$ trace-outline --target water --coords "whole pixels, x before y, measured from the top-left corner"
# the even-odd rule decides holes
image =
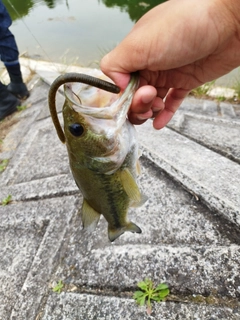
[[[26,53],[30,58],[39,59],[70,64],[76,64],[84,66],[96,66],[94,62],[98,63],[103,55],[117,45],[129,32],[136,21],[145,13],[150,9],[164,1],[165,0],[93,0],[2,0],[6,6],[13,20],[13,24],[11,30],[15,36],[19,49],[20,53]],[[240,82],[240,68],[237,68],[227,75],[217,80],[216,85],[231,87]]]
[[[134,23],[147,11],[162,1],[151,0],[146,2],[135,0],[131,1],[125,0],[44,0],[3,0],[13,20],[13,24],[10,29],[15,36],[19,49],[20,53],[26,52],[31,57],[58,62],[75,63],[86,66],[95,61],[99,61],[101,57],[119,43],[127,34],[131,29]]]

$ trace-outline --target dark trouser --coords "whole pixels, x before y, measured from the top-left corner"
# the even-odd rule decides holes
[[[22,103],[17,99],[26,99],[29,95],[26,85],[23,83],[22,76],[18,59],[19,54],[16,42],[14,37],[9,28],[12,23],[12,21],[6,9],[1,0],[0,1],[0,59],[4,64],[7,70],[10,77],[11,82],[6,86],[0,82],[0,120],[4,119],[4,118],[17,110],[17,106]]]
[[[6,9],[1,0],[0,1],[0,58],[3,63],[7,66],[8,65],[13,65],[17,63],[18,63],[18,58],[19,54],[17,46],[15,39],[13,35],[9,29],[12,23],[12,21]]]
[[[20,69],[20,65],[18,59],[19,53],[17,45],[14,37],[9,28],[12,23],[12,21],[4,5],[1,0],[0,1],[0,59],[4,64],[8,71],[11,81],[12,82],[17,82],[21,83],[22,81],[22,77]]]

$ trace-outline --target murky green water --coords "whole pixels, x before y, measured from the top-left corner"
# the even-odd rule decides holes
[[[98,62],[105,53],[117,45],[128,33],[136,21],[145,13],[150,9],[165,1],[163,0],[67,0],[2,0],[6,6],[13,20],[13,24],[11,29],[17,41],[20,53],[26,52],[31,58],[47,60],[71,64],[77,64],[85,66],[94,66],[94,61]],[[219,79],[217,84],[225,86],[232,86],[240,81],[240,67],[226,76]]]
[[[27,52],[31,58],[40,58],[59,62],[76,63],[86,65],[96,60],[100,60],[101,56],[119,43],[130,30],[135,22],[145,13],[153,7],[164,1],[154,0],[145,1],[131,0],[63,0],[3,0],[13,20],[12,31],[15,36],[20,52]]]

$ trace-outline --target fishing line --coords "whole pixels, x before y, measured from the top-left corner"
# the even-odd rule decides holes
[[[23,18],[24,17],[21,17],[17,10],[11,2],[10,0],[7,0],[9,4],[15,12],[19,18],[23,23],[26,28],[29,32],[33,38],[42,50],[43,52],[46,56],[49,61],[53,66],[55,68],[54,62],[52,60],[44,49],[40,42],[38,40],[32,32],[28,26],[25,22]]]

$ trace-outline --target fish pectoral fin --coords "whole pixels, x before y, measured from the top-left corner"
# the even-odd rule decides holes
[[[140,175],[141,173],[141,166],[139,160],[137,160],[136,165],[136,169],[137,175]]]
[[[116,239],[126,231],[128,231],[134,233],[142,233],[142,231],[137,225],[132,222],[129,222],[127,225],[121,228],[111,229],[112,228],[108,227],[108,236],[110,241],[112,242]]]
[[[129,206],[132,207],[139,207],[143,205],[148,199],[148,197],[144,194],[141,193],[141,197],[140,201],[136,202],[137,201],[131,201]]]
[[[121,176],[121,181],[124,189],[127,194],[131,200],[133,200],[137,202],[141,200],[141,193],[137,184],[135,180],[130,172],[127,168],[125,168],[120,172]]]
[[[131,206],[139,206],[143,204],[147,199],[146,196],[142,195],[136,182],[129,170],[126,168],[124,168],[121,172],[121,180],[123,187],[125,191],[129,197]]]
[[[100,214],[91,207],[85,199],[84,200],[82,206],[81,212],[81,216],[83,227],[83,229],[85,229],[90,232],[94,231],[95,230],[97,225],[100,218]]]

